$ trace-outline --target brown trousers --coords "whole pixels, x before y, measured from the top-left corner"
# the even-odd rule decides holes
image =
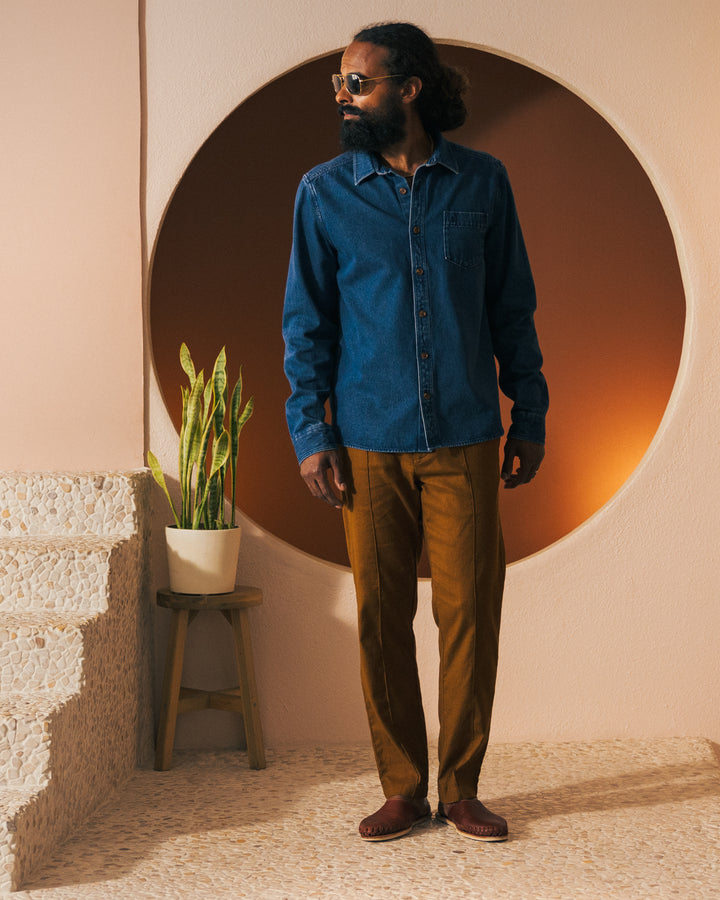
[[[487,745],[496,677],[501,606],[505,571],[504,548],[498,510],[499,440],[462,447],[444,448],[428,453],[377,453],[345,448],[347,492],[344,514],[346,538],[357,593],[362,685],[378,770],[385,796],[427,797],[428,788],[428,759],[427,736],[416,661],[413,621],[417,607],[417,568],[424,535],[431,569],[433,614],[439,630],[439,799],[446,803],[476,797],[480,770]]]

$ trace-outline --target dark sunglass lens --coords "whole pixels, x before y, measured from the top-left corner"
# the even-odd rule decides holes
[[[345,84],[349,93],[353,95],[357,95],[361,94],[362,84],[361,78],[356,74],[352,73],[345,77]]]
[[[338,92],[342,89],[343,80],[341,75],[335,74],[331,76],[333,88],[336,94]]]

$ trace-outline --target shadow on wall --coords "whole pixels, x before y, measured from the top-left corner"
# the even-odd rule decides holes
[[[238,571],[240,583],[262,587],[264,603],[250,610],[249,618],[265,748],[285,747],[289,733],[299,746],[315,746],[319,735],[333,735],[341,743],[366,733],[366,716],[358,677],[359,665],[355,601],[350,574],[334,566],[322,566],[308,579],[305,558],[275,541],[269,551],[266,537],[241,517],[242,534]],[[231,631],[221,613],[207,611],[198,616],[188,630],[182,677],[182,686],[210,691],[222,690],[239,684]],[[241,715],[205,708],[178,716],[174,749],[233,749],[246,747]],[[156,589],[169,585],[164,528],[172,519],[166,500],[159,487],[153,483],[153,511],[150,567]],[[170,611],[156,606],[153,592],[155,657],[154,699],[156,718],[159,710],[169,636]],[[179,503],[180,490],[177,478],[167,477],[167,485],[175,503]],[[337,722],[344,723],[340,733]],[[313,714],[308,716],[308,702]]]
[[[510,173],[537,285],[539,304],[537,321],[551,395],[547,455],[541,476],[518,492],[500,492],[509,561],[544,548],[582,523],[617,491],[638,464],[659,425],[677,373],[685,318],[683,289],[672,236],[659,200],[640,165],[610,125],[575,95],[548,78],[517,63],[481,51],[446,46],[442,56],[469,72],[472,88],[468,123],[447,137],[502,158]],[[179,184],[158,237],[151,278],[151,336],[157,374],[172,420],[179,426],[180,406],[178,348],[184,339],[207,370],[223,341],[232,359],[242,361],[247,395],[256,396],[256,413],[243,438],[239,503],[245,513],[271,532],[307,552],[342,564],[347,562],[340,516],[310,497],[300,479],[283,417],[287,389],[282,370],[281,316],[295,191],[303,172],[338,153],[337,124],[329,75],[339,68],[339,54],[307,64],[272,83],[240,105],[204,143]]]

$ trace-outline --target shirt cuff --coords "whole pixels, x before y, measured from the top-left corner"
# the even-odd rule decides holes
[[[333,428],[326,423],[320,423],[311,426],[293,436],[293,443],[299,464],[308,457],[318,452],[337,449],[338,445]]]
[[[512,416],[512,423],[508,431],[508,438],[513,439],[530,441],[536,443],[545,444],[546,433],[545,428],[545,415],[520,411],[513,411]]]

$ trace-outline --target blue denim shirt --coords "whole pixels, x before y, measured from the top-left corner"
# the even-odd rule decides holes
[[[536,304],[534,285],[506,171],[497,159],[438,137],[432,157],[416,171],[411,185],[374,154],[351,151],[311,170],[301,180],[296,199],[293,240],[284,308],[285,370],[292,390],[286,406],[287,422],[299,462],[313,453],[342,445],[384,452],[419,452],[486,441],[503,435],[497,383],[513,402],[510,436],[543,443],[548,397],[533,317]],[[326,421],[326,400],[330,400],[331,422]]]

